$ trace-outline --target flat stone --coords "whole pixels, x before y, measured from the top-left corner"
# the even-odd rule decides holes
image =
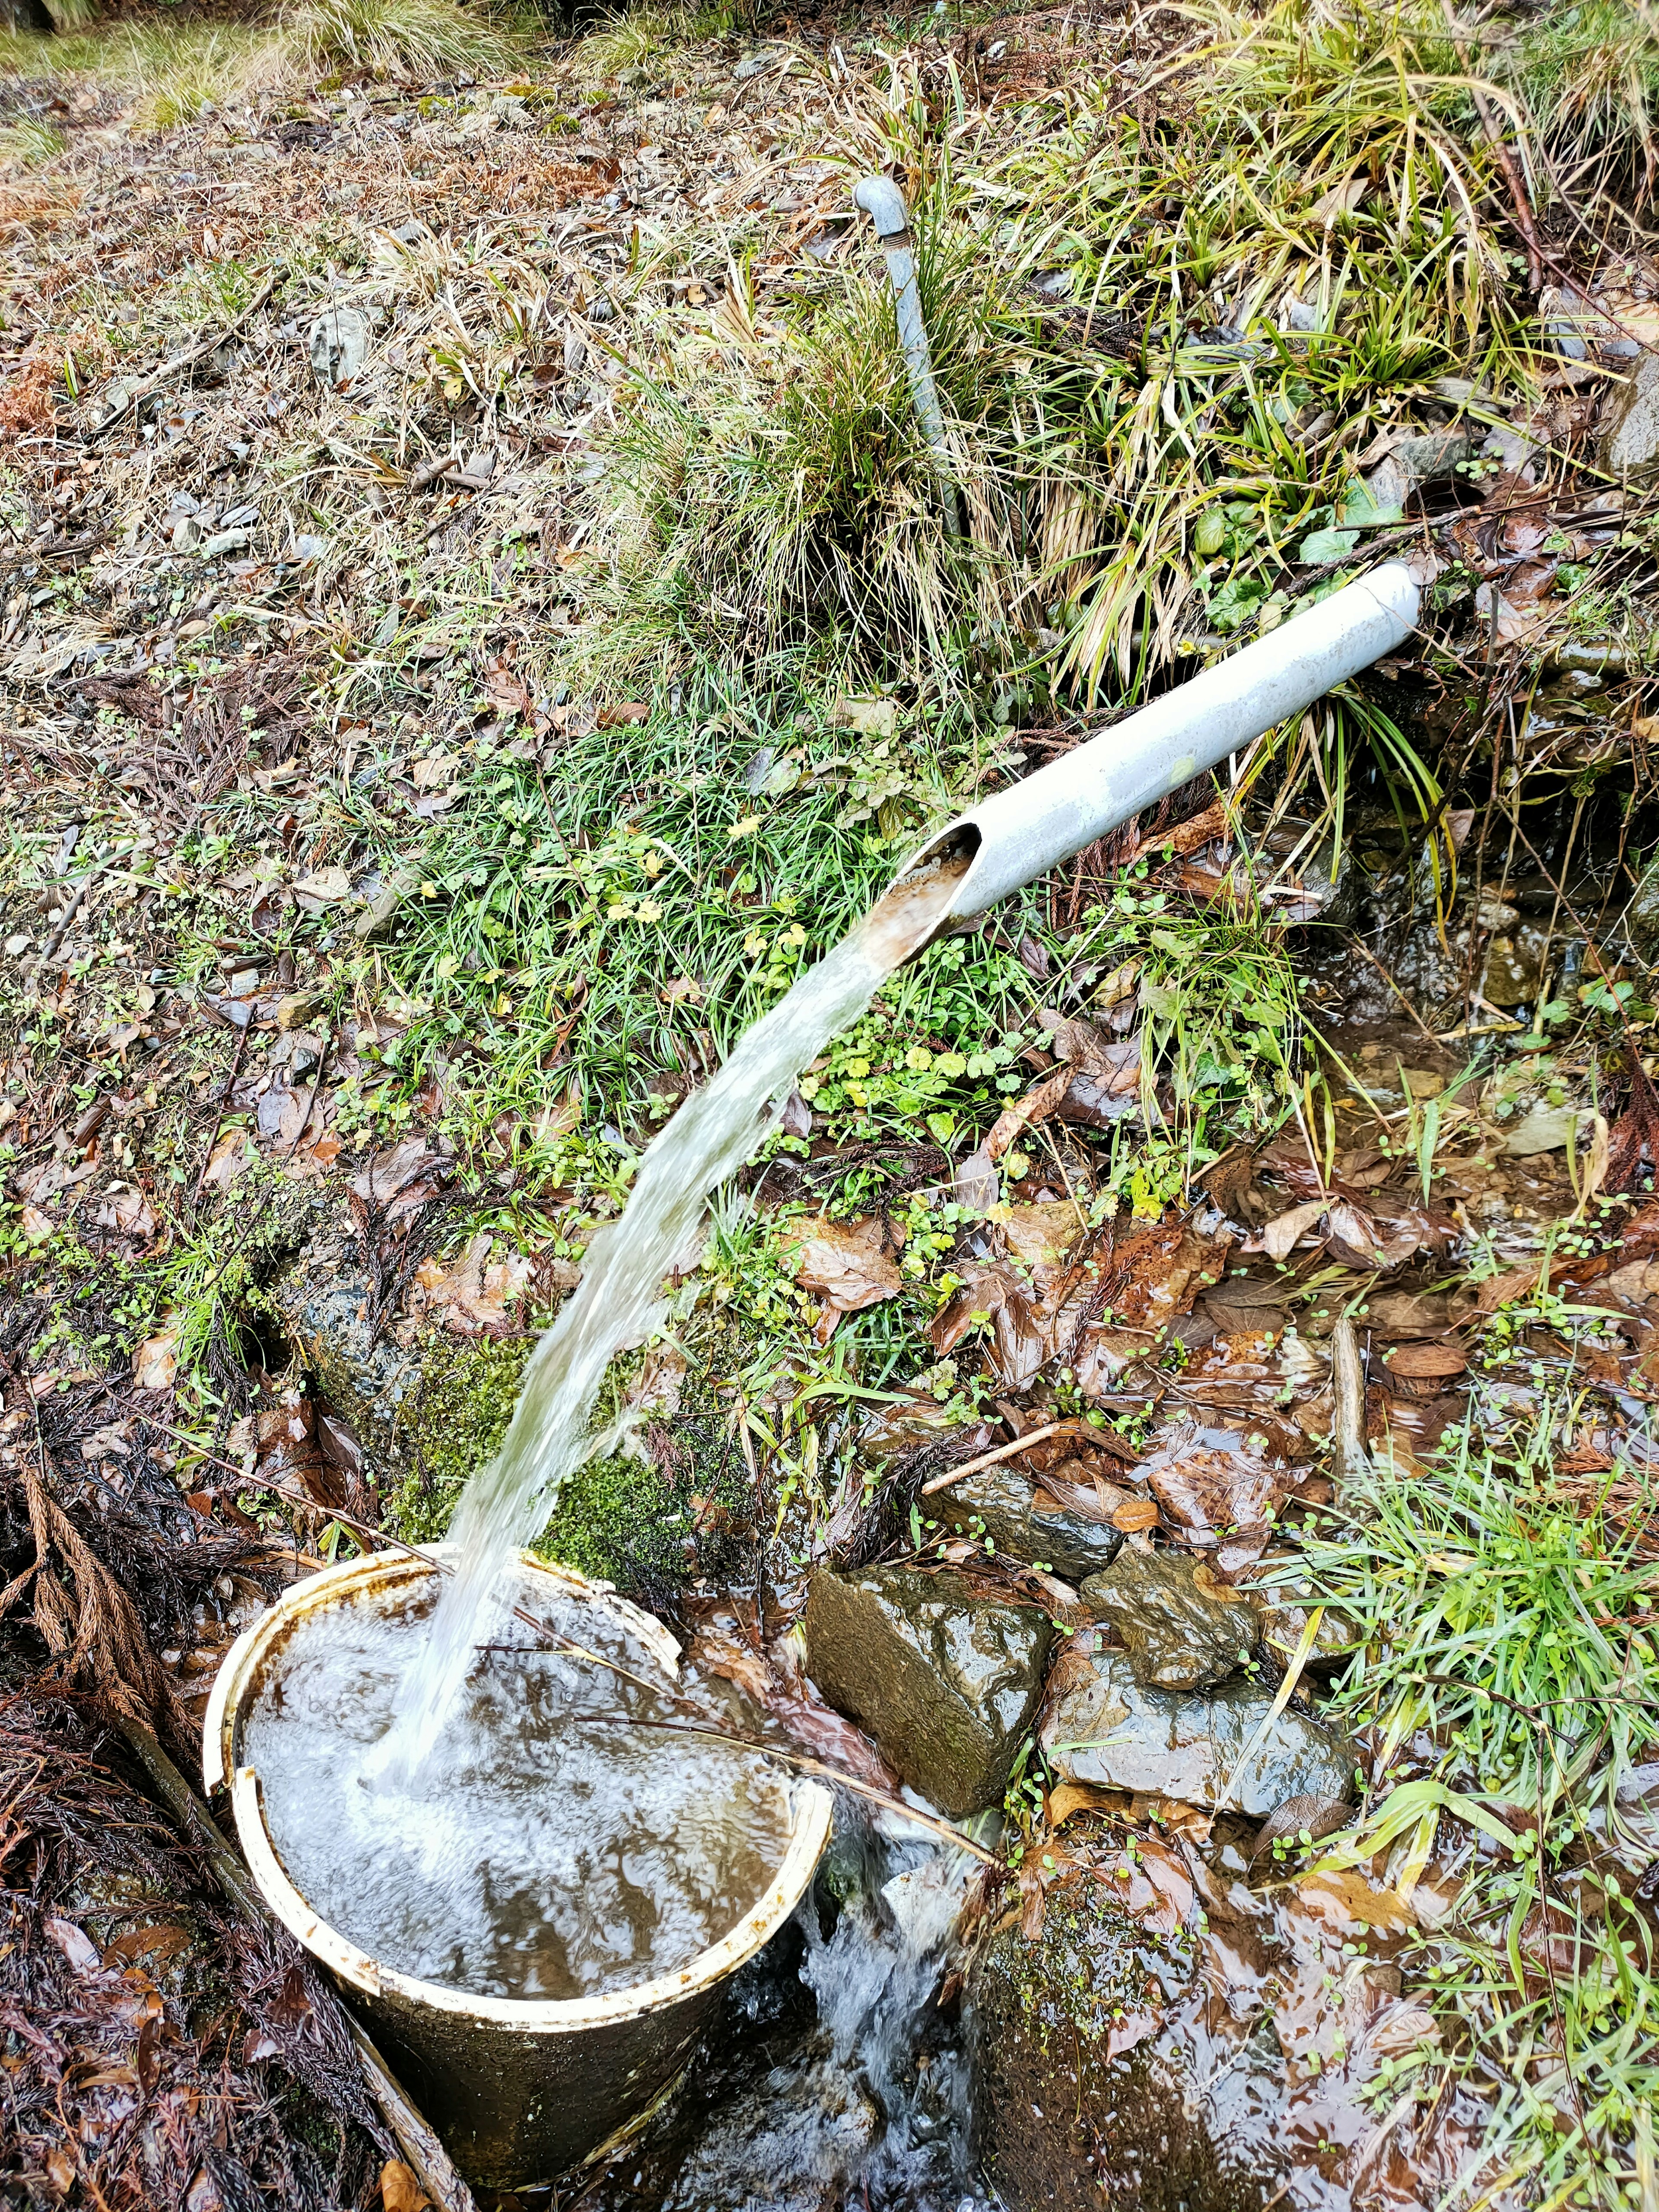
[[[1246,1599],[1216,1583],[1209,1570],[1196,1559],[1170,1553],[1134,1549],[1121,1553],[1109,1569],[1085,1579],[1079,1594],[1096,1620],[1109,1623],[1127,1649],[1131,1669],[1138,1686],[1173,1691],[1194,1691],[1221,1682],[1254,1654],[1261,1635],[1261,1612]]]
[[[1110,1565],[1120,1552],[1123,1536],[1109,1523],[1091,1520],[1057,1503],[1045,1509],[1032,1504],[1046,1495],[1039,1483],[1005,1466],[992,1466],[939,1493],[934,1508],[942,1524],[977,1537],[988,1537],[998,1553],[1028,1564],[1044,1561],[1054,1572],[1075,1582]]]
[[[1620,405],[1606,448],[1606,467],[1614,474],[1646,468],[1659,456],[1659,355],[1645,351],[1636,362],[1625,397]]]
[[[1230,1806],[1259,1819],[1291,1797],[1304,1795],[1346,1798],[1352,1790],[1355,1760],[1352,1747],[1323,1723],[1291,1705],[1274,1721],[1241,1771],[1238,1761],[1271,1710],[1270,1692],[1238,1679],[1200,1697],[1145,1688],[1136,1681],[1127,1654],[1107,1650],[1079,1662],[1074,1679],[1054,1701],[1042,1727],[1042,1743],[1056,1772],[1066,1780],[1165,1796],[1200,1807],[1215,1807],[1231,1781]]]
[[[988,1599],[959,1573],[887,1567],[844,1576],[823,1569],[811,1580],[805,1624],[808,1674],[830,1701],[868,1729],[900,1778],[948,1814],[963,1816],[1001,1802],[1017,1752],[1036,1715],[1053,1628],[1039,1609]]]

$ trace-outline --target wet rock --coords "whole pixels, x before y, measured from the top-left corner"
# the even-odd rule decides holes
[[[1160,2034],[1164,2008],[1185,1996],[1194,1978],[1190,1937],[1149,1930],[1091,1873],[1050,1888],[1039,1935],[1028,1942],[1015,1915],[994,1929],[975,1961],[969,1984],[968,2025],[974,2081],[974,2154],[1009,2212],[1098,2212],[1104,2205],[1139,2212],[1255,2212],[1273,2195],[1279,2169],[1270,2128],[1276,2100],[1250,2092],[1254,2071],[1279,2071],[1276,2051],[1264,2051],[1255,2064],[1199,2068],[1194,2050],[1177,2036]],[[1211,2075],[1231,2104],[1219,2108]]]
[[[1480,991],[1495,1006],[1508,1007],[1528,1004],[1538,997],[1553,942],[1549,931],[1534,924],[1522,924],[1510,933],[1495,936],[1488,945]]]
[[[1219,1683],[1251,1656],[1259,1643],[1261,1616],[1255,1606],[1224,1586],[1196,1559],[1169,1553],[1133,1550],[1121,1553],[1109,1570],[1089,1577],[1079,1593],[1096,1620],[1109,1623],[1128,1650],[1131,1668],[1138,1686],[1174,1691],[1200,1690]]]
[[[1053,1630],[1036,1607],[1008,1605],[981,1595],[963,1575],[880,1567],[845,1577],[824,1570],[812,1578],[805,1623],[808,1673],[829,1700],[867,1728],[902,1778],[945,1812],[958,1817],[1000,1802],[1017,1751],[1036,1711]]]
[[[1076,1582],[1109,1565],[1120,1551],[1123,1537],[1109,1522],[1089,1519],[1056,1500],[1038,1483],[1004,1465],[990,1467],[954,1486],[937,1498],[939,1516],[945,1526],[991,1540],[997,1553],[1026,1563],[1044,1562],[1059,1575]]]
[[[271,1287],[279,1319],[314,1381],[315,1393],[349,1421],[362,1445],[369,1480],[383,1484],[403,1476],[413,1455],[407,1416],[416,1398],[422,1365],[417,1352],[372,1324],[377,1295],[360,1258],[344,1237],[324,1235],[313,1241],[299,1261]]]
[[[1636,363],[1622,400],[1618,404],[1606,450],[1606,467],[1614,474],[1648,468],[1659,456],[1659,355],[1645,351]]]
[[[1351,1747],[1322,1723],[1291,1705],[1274,1721],[1241,1769],[1239,1760],[1270,1712],[1271,1693],[1243,1679],[1227,1682],[1204,1696],[1145,1688],[1137,1681],[1127,1653],[1102,1650],[1091,1658],[1067,1654],[1059,1664],[1040,1738],[1055,1771],[1066,1780],[1158,1794],[1201,1807],[1214,1807],[1231,1784],[1231,1804],[1256,1818],[1296,1795],[1346,1796],[1352,1785],[1355,1757]]]

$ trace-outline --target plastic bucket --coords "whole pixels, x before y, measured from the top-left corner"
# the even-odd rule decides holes
[[[242,1713],[301,1617],[437,1572],[428,1558],[380,1553],[332,1567],[291,1586],[228,1651],[215,1683],[204,1724],[204,1775],[210,1791],[228,1785],[240,1844],[254,1880],[273,1913],[334,1977],[350,2004],[390,2047],[407,2086],[469,2182],[505,2189],[546,2180],[632,2130],[682,2072],[723,1981],[763,1947],[787,1921],[809,1884],[830,1831],[831,1797],[820,1785],[768,1771],[768,1782],[787,1796],[791,1836],[781,1867],[748,1913],[723,1938],[675,1973],[589,2000],[527,2001],[477,1996],[401,1974],[369,1956],[321,1920],[290,1881],[267,1834],[257,1772],[240,1762]],[[678,1671],[678,1647],[659,1622],[599,1585],[526,1555],[527,1571],[605,1608],[671,1675]]]

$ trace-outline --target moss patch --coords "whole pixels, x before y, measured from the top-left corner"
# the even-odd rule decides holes
[[[671,1424],[650,1425],[653,1456],[620,1455],[591,1461],[569,1478],[535,1548],[538,1555],[648,1598],[665,1598],[693,1575],[739,1572],[750,1542],[741,1458],[727,1447],[711,1395],[706,1406],[688,1376],[687,1405]],[[408,1542],[435,1541],[446,1534],[465,1481],[497,1449],[510,1421],[533,1339],[434,1341],[423,1363],[411,1431],[416,1441],[413,1469],[386,1503],[386,1525]],[[612,1364],[597,1424],[605,1426],[641,1360],[632,1352]]]
[[[493,1454],[506,1432],[534,1340],[527,1337],[510,1340],[434,1340],[422,1362],[412,1427],[412,1471],[386,1503],[386,1523],[407,1542],[428,1542],[446,1534],[461,1492],[471,1474]]]

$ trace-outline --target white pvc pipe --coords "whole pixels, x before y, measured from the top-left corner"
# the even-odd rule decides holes
[[[1371,572],[1073,751],[960,816],[921,848],[909,867],[949,851],[975,851],[943,921],[971,918],[1071,856],[1403,643],[1416,629],[1419,589],[1407,567],[1393,562]]]
[[[887,178],[878,175],[865,178],[854,191],[854,204],[871,216],[880,240],[894,295],[898,335],[908,366],[914,406],[920,426],[933,452],[945,508],[945,524],[953,537],[961,533],[956,483],[951,471],[945,424],[932,370],[930,349],[921,305],[908,215],[902,193]]]

